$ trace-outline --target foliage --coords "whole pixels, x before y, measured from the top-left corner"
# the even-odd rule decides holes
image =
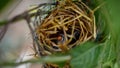
[[[0,11],[11,1],[9,0],[0,0]]]

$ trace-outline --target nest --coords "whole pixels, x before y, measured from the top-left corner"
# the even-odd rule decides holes
[[[37,29],[36,32],[38,36],[40,44],[44,49],[51,51],[66,51],[70,49],[79,44],[81,44],[89,40],[94,40],[96,37],[96,28],[94,16],[93,11],[91,11],[91,9],[82,2],[81,1],[79,2],[73,2],[70,0],[64,0],[60,2],[59,1],[56,7],[46,16]]]

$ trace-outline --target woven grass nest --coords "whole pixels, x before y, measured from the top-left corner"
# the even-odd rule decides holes
[[[89,40],[94,40],[96,37],[96,27],[95,23],[94,14],[92,10],[82,2],[81,1],[77,2],[72,2],[72,0],[63,0],[59,2],[58,2],[57,6],[47,15],[41,23],[39,27],[37,28],[37,32],[36,30],[39,39],[40,45],[44,47],[46,49],[50,51],[56,52],[57,51],[66,51],[79,44],[81,44]]]

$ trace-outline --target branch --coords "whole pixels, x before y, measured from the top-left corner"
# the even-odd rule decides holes
[[[55,57],[51,56],[46,56],[48,57],[45,57],[37,59],[33,59],[21,62],[17,63],[18,62],[0,62],[0,67],[11,66],[16,66],[28,63],[41,63],[48,62],[52,63],[57,62],[63,62],[71,59],[71,56],[65,56],[57,57],[53,56]]]

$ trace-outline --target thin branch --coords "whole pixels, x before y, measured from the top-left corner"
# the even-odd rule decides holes
[[[13,23],[17,21],[19,21],[23,19],[27,19],[25,18],[29,16],[30,18],[34,16],[36,16],[36,12],[34,13],[30,13],[32,14],[28,13],[36,9],[45,5],[55,5],[55,3],[44,3],[42,4],[41,4],[34,8],[29,10],[27,10],[22,13],[15,16],[11,19],[9,20],[0,21],[0,27],[3,26],[4,27],[0,33],[0,42],[1,40],[4,36],[6,32],[9,25],[9,24]],[[37,13],[38,17],[40,14],[41,13],[46,14],[50,12],[42,11],[42,9],[40,13]]]
[[[2,22],[1,21],[0,26],[4,25],[8,23],[12,23],[26,18],[28,16],[32,17],[36,15],[36,13],[32,13],[30,14],[28,13],[36,9],[45,5],[55,5],[55,3],[44,3],[42,4],[41,4],[34,8],[29,10],[24,11],[23,13],[19,14],[18,15],[13,17],[12,19],[8,20],[4,21],[6,22]],[[44,14],[49,13],[45,11],[44,11],[40,11]],[[41,13],[37,14],[40,15],[40,14]]]
[[[43,57],[39,59],[33,59],[21,62],[15,63],[17,62],[0,62],[0,67],[11,66],[16,66],[28,63],[38,63],[51,62],[51,63],[58,62],[63,62],[71,59],[71,56],[67,55],[69,56],[63,56],[55,57],[51,56]],[[54,60],[53,61],[53,59],[54,59]]]
[[[0,36],[0,43],[2,39],[3,38],[7,31],[8,27],[9,24],[6,25],[2,27],[4,28],[1,29]]]

